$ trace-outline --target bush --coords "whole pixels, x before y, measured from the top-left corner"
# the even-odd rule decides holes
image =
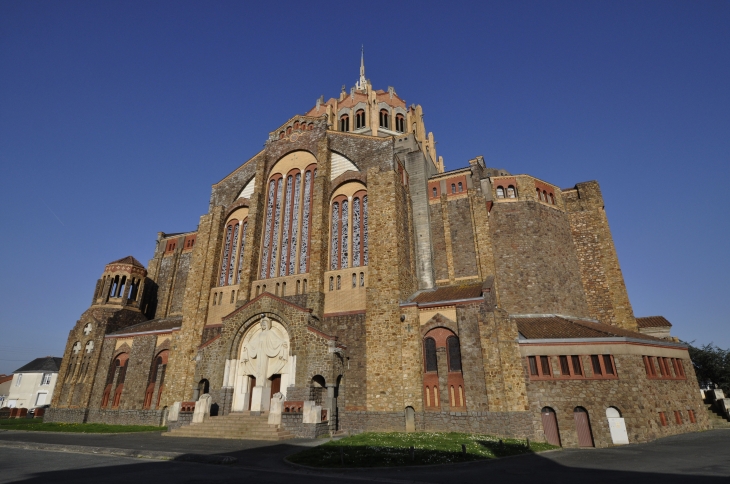
[[[712,387],[716,384],[724,391],[726,395],[730,394],[730,351],[717,347],[711,343],[703,346],[697,347],[690,344],[688,350],[699,384],[704,387],[707,386]]]

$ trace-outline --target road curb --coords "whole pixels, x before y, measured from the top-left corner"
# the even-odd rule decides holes
[[[14,442],[0,441],[0,448],[11,448],[31,450],[36,450],[104,455],[118,456],[147,459],[167,461],[192,462],[211,464],[219,464],[223,465],[234,464],[239,460],[235,457],[227,456],[183,453],[148,450],[142,450],[72,445],[26,442]]]

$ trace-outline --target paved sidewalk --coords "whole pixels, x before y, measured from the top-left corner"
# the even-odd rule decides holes
[[[352,483],[365,481],[402,483],[407,482],[457,483],[496,482],[503,484],[535,481],[584,484],[588,482],[646,483],[671,483],[727,484],[730,480],[730,430],[716,430],[665,438],[651,443],[602,449],[571,449],[555,452],[449,466],[320,471],[312,471],[285,464],[282,460],[284,456],[324,441],[300,439],[276,443],[264,442],[162,437],[159,433],[113,435],[93,434],[61,434],[22,432],[0,432],[0,467],[10,473],[0,475],[0,482],[99,482],[123,482],[161,480],[167,482],[240,482],[243,477],[254,482],[289,483],[293,482]],[[8,446],[29,444],[78,446],[120,449],[150,452],[156,451],[236,457],[239,461],[232,465],[205,465],[190,463],[154,461],[115,456],[100,456],[8,448]]]

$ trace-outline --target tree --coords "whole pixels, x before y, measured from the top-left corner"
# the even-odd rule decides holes
[[[730,351],[717,347],[711,343],[700,347],[696,347],[689,343],[688,351],[700,386],[708,386],[712,387],[716,384],[728,395],[730,395]]]

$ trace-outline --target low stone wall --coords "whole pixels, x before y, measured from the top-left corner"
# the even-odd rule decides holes
[[[297,437],[304,438],[318,438],[330,435],[330,422],[324,422],[313,424],[303,424],[303,413],[282,413],[281,427]]]
[[[52,407],[47,409],[44,418],[44,422],[75,423],[99,423],[115,425],[143,425],[160,426],[164,424],[163,420],[166,410],[117,410],[95,409],[79,409],[57,408]]]
[[[87,423],[101,423],[115,425],[139,425],[162,426],[166,410],[117,410],[95,409],[89,409]]]
[[[69,423],[84,423],[87,417],[88,409],[80,409],[58,408],[51,407],[46,410],[44,417],[44,422]]]
[[[522,438],[526,437],[535,438],[535,431],[532,414],[528,412],[430,412],[415,413],[415,427],[417,431],[479,433],[507,437]],[[352,432],[375,431],[388,431],[405,432],[405,414],[400,412],[386,412],[342,411],[339,417],[339,428]]]
[[[405,417],[404,412],[378,412],[356,411],[342,411],[339,416],[339,425],[340,429],[357,432],[370,431],[405,431]]]
[[[168,431],[185,426],[191,425],[194,412],[183,412],[179,412],[177,421],[168,421],[167,423]]]
[[[478,433],[504,437],[519,438],[535,438],[535,431],[533,423],[533,415],[529,412],[424,412],[416,415],[416,429],[422,431]]]

